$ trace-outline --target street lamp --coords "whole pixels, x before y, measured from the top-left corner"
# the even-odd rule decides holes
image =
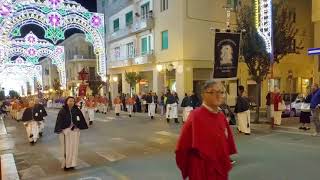
[[[114,82],[117,82],[118,81],[118,77],[116,76],[114,76],[113,79]]]
[[[163,70],[163,66],[159,64],[159,65],[156,66],[158,72],[161,72]]]

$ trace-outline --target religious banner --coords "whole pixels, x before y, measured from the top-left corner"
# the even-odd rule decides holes
[[[213,78],[216,79],[236,79],[237,75],[238,61],[239,56],[240,34],[238,33],[215,33],[215,41],[214,62],[214,69]]]
[[[83,84],[82,83],[79,87],[78,97],[79,96],[86,96],[86,93],[87,85]]]

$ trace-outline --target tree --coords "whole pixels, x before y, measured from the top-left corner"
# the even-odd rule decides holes
[[[129,84],[130,88],[130,94],[132,95],[133,86],[134,88],[138,82],[140,82],[143,77],[140,73],[132,72],[125,72],[125,79],[128,84]]]
[[[271,55],[266,52],[265,48],[265,44],[263,40],[260,35],[259,35],[255,26],[255,12],[253,7],[245,5],[238,9],[237,16],[238,30],[245,32],[242,35],[241,50],[242,56],[248,68],[250,76],[256,81],[257,85],[257,89],[256,94],[258,98],[255,122],[259,123],[260,113],[261,86],[264,79],[265,80],[267,76],[270,71],[271,60],[270,59]],[[295,43],[295,47],[293,47],[293,43],[296,41],[296,37],[299,32],[294,21],[293,14],[292,16],[286,3],[283,1],[273,5],[273,46],[274,50],[273,55],[275,63],[279,63],[282,58],[289,54],[298,54],[301,49],[303,49],[302,44],[302,39],[299,43]]]
[[[61,96],[63,94],[63,90],[60,88],[62,87],[59,79],[55,78],[53,84],[53,88],[58,95]]]
[[[20,97],[19,93],[17,91],[11,90],[9,91],[9,95],[11,98],[15,98],[13,97],[17,98]]]
[[[96,79],[92,80],[90,80],[88,81],[90,89],[92,90],[92,95],[94,96],[98,94],[99,94],[100,89],[104,86],[106,85],[106,83],[102,81],[100,76],[96,77]]]

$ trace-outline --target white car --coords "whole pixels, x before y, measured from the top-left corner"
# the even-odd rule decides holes
[[[289,109],[290,109],[290,116],[293,117],[300,116],[302,104],[303,104],[303,98],[299,98],[297,97],[291,104],[291,108],[289,103],[289,105],[286,105],[290,107],[286,107]]]

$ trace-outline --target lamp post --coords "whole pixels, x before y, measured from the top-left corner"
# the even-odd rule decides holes
[[[290,85],[289,96],[290,104],[289,108],[290,106],[290,113],[291,111],[291,107],[292,109],[291,105],[292,101],[292,95],[293,81],[293,74],[292,70],[289,70],[288,73],[288,78]]]

